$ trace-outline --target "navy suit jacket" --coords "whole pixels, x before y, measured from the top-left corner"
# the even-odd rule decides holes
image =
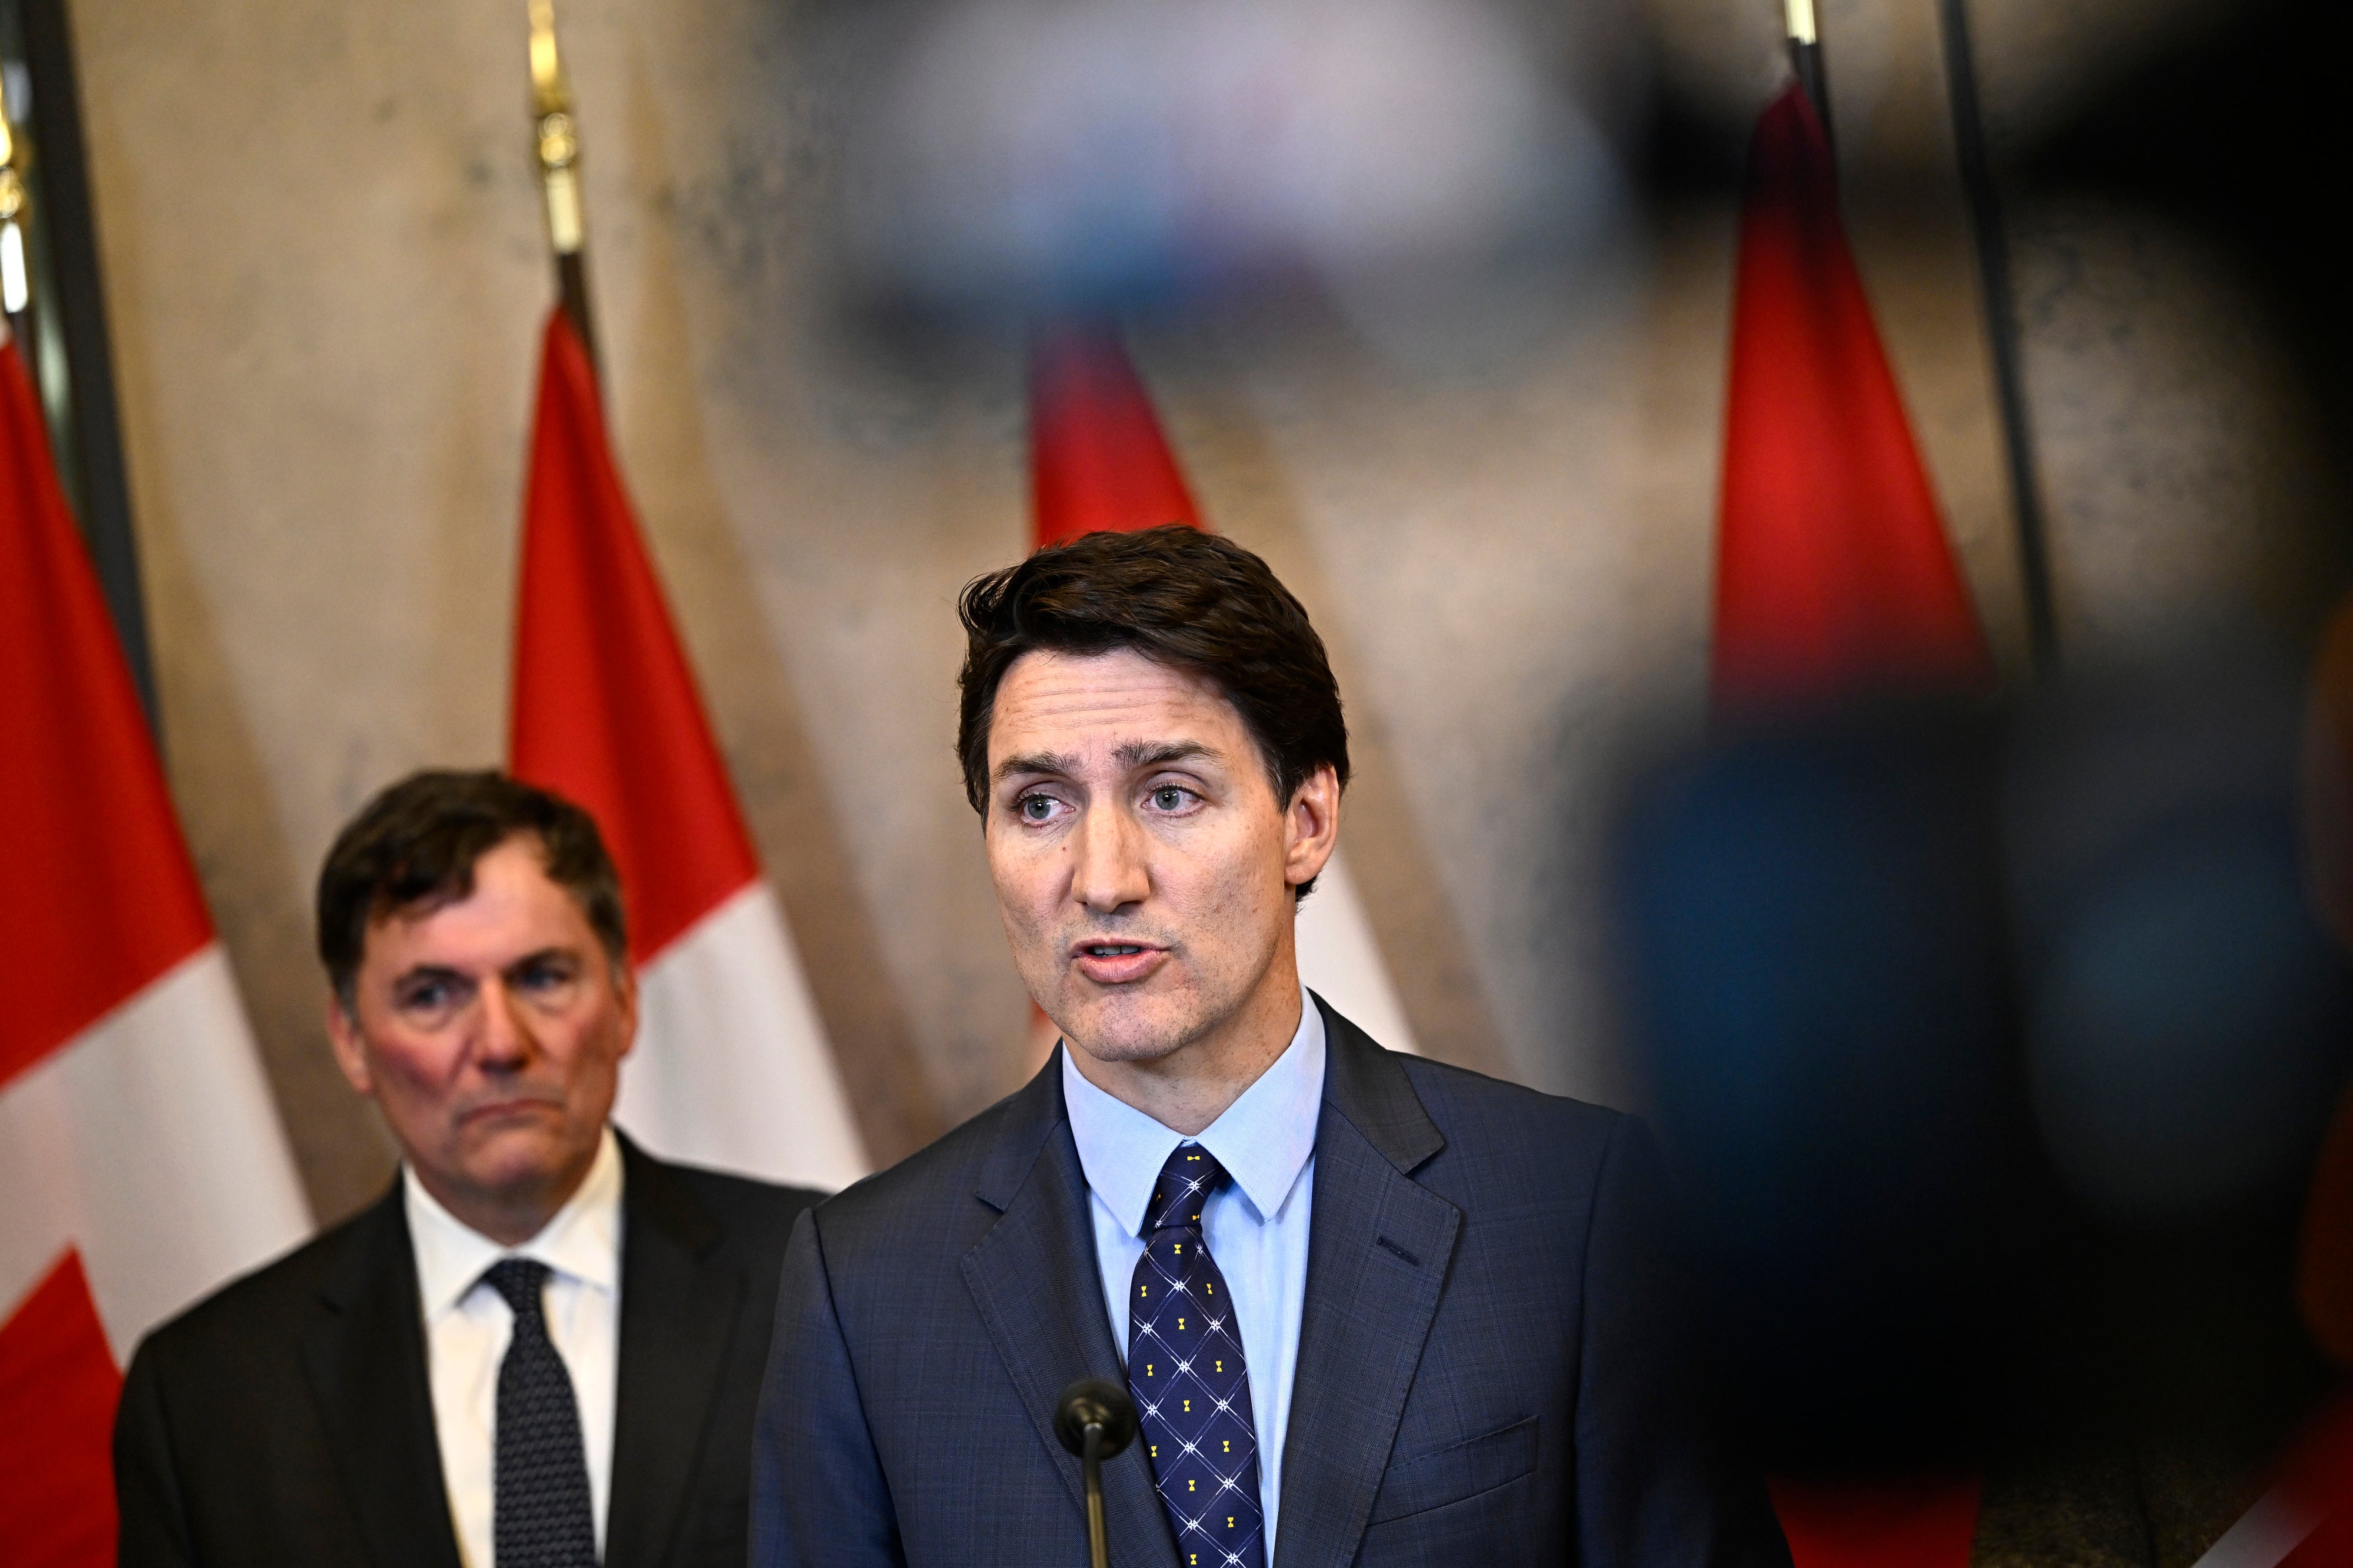
[[[1648,1136],[1634,1118],[1384,1050],[1325,1005],[1329,1053],[1318,1131],[1307,1280],[1273,1568],[1514,1563],[1782,1565],[1789,1560],[1758,1480],[1726,1468],[1698,1414],[1665,1247],[1662,1184]],[[891,1563],[1017,1568],[1085,1561],[1080,1468],[1050,1431],[1058,1393],[1074,1378],[1123,1376],[1099,1287],[1085,1179],[1064,1111],[1058,1062],[1023,1089],[909,1160],[800,1215],[787,1248],[754,1436],[752,1561],[755,1568],[881,1568]],[[1139,1442],[1104,1467],[1111,1560],[1124,1568],[1184,1568]]]

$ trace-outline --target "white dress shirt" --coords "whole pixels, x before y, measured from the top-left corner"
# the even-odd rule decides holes
[[[1326,1038],[1321,1011],[1303,989],[1301,1024],[1282,1055],[1197,1138],[1188,1139],[1093,1085],[1071,1064],[1068,1044],[1063,1046],[1062,1079],[1066,1110],[1092,1195],[1090,1206],[1103,1293],[1116,1348],[1124,1362],[1129,1331],[1129,1299],[1134,1268],[1146,1249],[1143,1228],[1155,1183],[1169,1154],[1182,1143],[1198,1143],[1233,1177],[1203,1210],[1204,1241],[1230,1293],[1247,1366],[1258,1447],[1266,1562],[1273,1562],[1283,1448],[1303,1317],[1312,1205],[1313,1154],[1324,1078]]]
[[[498,1373],[512,1331],[513,1311],[481,1277],[493,1264],[512,1256],[537,1260],[550,1268],[543,1303],[549,1336],[567,1369],[579,1408],[597,1547],[603,1552],[609,1493],[617,1367],[623,1171],[616,1137],[608,1126],[589,1173],[577,1191],[538,1234],[519,1247],[506,1247],[461,1224],[405,1169],[404,1201],[418,1274],[432,1403],[445,1483],[462,1568],[494,1568],[493,1531],[495,1431]]]

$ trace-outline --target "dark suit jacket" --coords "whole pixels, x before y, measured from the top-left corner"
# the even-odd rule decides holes
[[[1272,1568],[1532,1563],[1788,1565],[1760,1482],[1723,1466],[1695,1408],[1664,1248],[1662,1184],[1648,1136],[1632,1118],[1385,1051],[1327,1006],[1328,1063],[1317,1140],[1306,1289]],[[902,1563],[981,1568],[1085,1561],[1080,1469],[1050,1432],[1058,1392],[1080,1376],[1121,1376],[1099,1284],[1084,1176],[1064,1111],[1058,1063],[1023,1089],[916,1156],[802,1215],[788,1247],[754,1442],[753,1562],[756,1568],[875,1568]],[[1114,1564],[1183,1568],[1139,1442],[1105,1466],[1106,1512]]]
[[[224,1289],[145,1338],[128,1370],[114,1439],[124,1566],[285,1563],[314,1568],[459,1568],[432,1414],[417,1279],[397,1181],[385,1199],[287,1257]],[[745,1559],[747,1454],[757,1382],[766,1354],[779,1259],[793,1219],[820,1194],[658,1162],[625,1141],[619,1346],[606,1568],[737,1567]]]

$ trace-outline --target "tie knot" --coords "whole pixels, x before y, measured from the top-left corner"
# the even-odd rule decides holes
[[[546,1264],[524,1258],[507,1258],[489,1268],[481,1278],[508,1303],[519,1323],[543,1321],[543,1291],[552,1271]]]
[[[1174,1226],[1198,1230],[1206,1203],[1228,1178],[1228,1173],[1210,1152],[1197,1144],[1180,1144],[1170,1153],[1156,1181],[1145,1217],[1146,1233]]]

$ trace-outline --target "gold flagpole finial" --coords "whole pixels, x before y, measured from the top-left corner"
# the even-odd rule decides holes
[[[30,275],[22,221],[28,194],[16,164],[20,147],[4,107],[0,106],[0,307],[9,316],[20,315],[29,305]]]
[[[553,246],[559,258],[578,254],[585,242],[585,225],[576,165],[579,151],[570,86],[564,72],[555,37],[552,0],[528,0],[530,28],[530,59],[535,123],[535,143]]]
[[[1814,0],[1784,0],[1785,21],[1787,36],[1793,42],[1803,45],[1817,44],[1818,37]]]

